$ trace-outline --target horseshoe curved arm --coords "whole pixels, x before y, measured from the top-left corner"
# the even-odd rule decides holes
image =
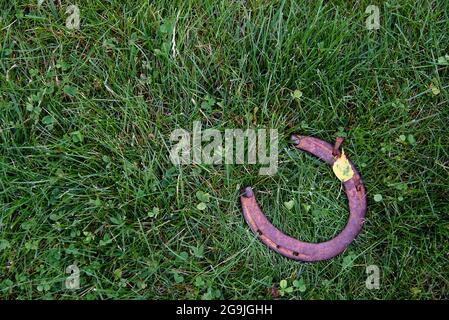
[[[362,228],[367,207],[366,202],[366,192],[360,175],[353,164],[349,161],[354,173],[352,178],[343,183],[344,187],[349,203],[349,219],[344,229],[335,237],[329,241],[318,243],[313,243],[303,242],[284,234],[270,223],[258,205],[254,194],[251,187],[247,187],[240,199],[244,217],[252,230],[266,246],[291,259],[310,262],[330,259],[344,251],[360,232]],[[336,158],[340,156],[340,146],[343,140],[338,138],[334,146],[326,142],[316,138],[296,135],[291,135],[296,149],[306,151],[331,165],[335,162]]]

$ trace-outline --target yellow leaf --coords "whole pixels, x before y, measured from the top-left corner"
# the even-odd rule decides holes
[[[439,89],[438,85],[436,85],[432,83],[430,84],[430,88],[434,96],[435,94],[435,96],[438,95],[440,93],[440,89]]]
[[[343,150],[342,151],[341,156],[335,161],[332,167],[334,173],[340,181],[345,182],[349,180],[353,177],[354,173],[348,159],[346,157]]]

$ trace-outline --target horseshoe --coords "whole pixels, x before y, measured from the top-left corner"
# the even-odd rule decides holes
[[[360,232],[365,221],[365,215],[367,207],[366,200],[366,192],[360,175],[353,164],[349,161],[353,171],[353,177],[343,183],[344,187],[349,203],[349,219],[344,229],[336,236],[332,239],[321,243],[310,243],[301,241],[284,234],[270,223],[258,205],[253,191],[251,187],[246,188],[240,198],[243,214],[246,221],[252,230],[259,238],[263,243],[273,250],[288,258],[301,261],[311,262],[331,259],[344,251]],[[291,138],[295,148],[308,152],[332,166],[341,155],[340,147],[343,141],[343,138],[337,138],[336,142],[333,146],[325,141],[312,137],[302,136],[294,134]]]

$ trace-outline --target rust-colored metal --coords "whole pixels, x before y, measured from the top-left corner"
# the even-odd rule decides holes
[[[351,161],[350,163],[354,172],[353,178],[343,183],[344,187],[349,203],[349,219],[344,229],[335,237],[329,241],[318,243],[311,243],[303,242],[284,234],[270,223],[258,205],[255,196],[251,187],[247,187],[240,198],[244,217],[252,230],[260,239],[265,244],[272,249],[285,256],[291,259],[310,262],[330,259],[344,251],[360,232],[362,228],[367,207],[366,202],[366,192],[360,175]],[[343,141],[343,138],[338,138],[334,146],[326,142],[316,138],[296,135],[292,135],[291,139],[297,149],[306,151],[317,157],[332,166],[335,161],[340,155],[340,147]]]

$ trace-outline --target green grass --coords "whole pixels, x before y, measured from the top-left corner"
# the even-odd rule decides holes
[[[284,278],[289,286],[297,279],[306,286],[284,295],[282,299],[435,299],[448,297],[449,175],[449,66],[437,62],[449,52],[448,1],[300,1],[145,1],[93,0],[66,2],[45,0],[40,9],[36,1],[0,0],[0,298],[97,299],[225,298],[229,299],[272,298],[270,287],[278,287]],[[327,166],[308,155],[293,150],[288,143],[289,133],[296,132],[330,141],[343,132],[347,135],[345,151],[360,170],[367,189],[368,207],[366,223],[360,236],[343,254],[329,261],[310,264],[293,262],[267,249],[255,238],[242,218],[238,199],[240,187],[252,185],[262,207],[276,226],[293,236],[308,241],[323,241],[337,234],[347,222],[347,203],[339,183]],[[280,136],[279,172],[272,176],[258,176],[258,165],[197,165],[174,167],[169,160],[170,133],[179,127],[191,131],[194,120],[201,120],[204,128],[278,128]],[[81,289],[72,291],[64,289],[65,268],[74,263],[81,269]],[[381,30],[368,32],[365,27],[365,8],[370,4],[380,5]],[[81,30],[72,32],[65,27],[66,7],[75,2],[81,10]],[[380,290],[365,289],[366,266],[376,264],[381,270]],[[205,211],[197,210],[197,190],[211,195]],[[208,110],[202,109],[201,103],[213,97],[217,103]],[[295,207],[290,212],[281,204],[294,198]],[[299,100],[291,96],[297,88],[304,94]],[[441,91],[435,96],[430,87],[431,83]],[[382,195],[381,201],[374,201],[374,195]]]

